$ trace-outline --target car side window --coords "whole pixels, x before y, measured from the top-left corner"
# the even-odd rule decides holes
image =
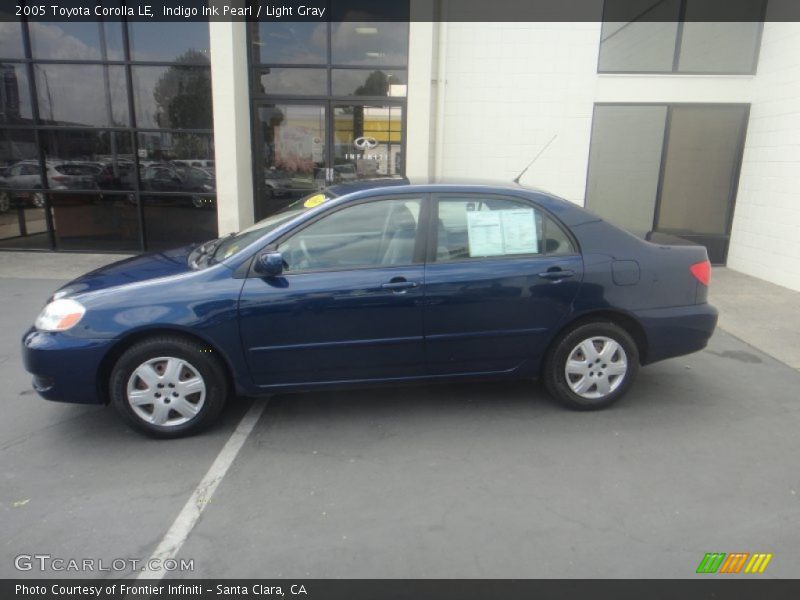
[[[545,216],[544,221],[544,251],[546,255],[551,256],[572,255],[577,253],[575,246],[567,234],[552,218]]]
[[[436,262],[441,262],[464,259],[522,255],[571,254],[575,250],[563,230],[541,211],[526,203],[500,198],[476,196],[472,197],[444,197],[439,199],[438,208]]]
[[[409,265],[413,263],[421,204],[421,199],[397,199],[373,201],[344,208],[318,220],[283,242],[278,247],[286,264],[285,271],[289,273],[317,270],[343,270],[368,267]]]

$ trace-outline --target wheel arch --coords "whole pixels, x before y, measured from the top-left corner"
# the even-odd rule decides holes
[[[600,309],[578,315],[564,324],[552,338],[549,343],[544,356],[549,356],[558,341],[566,332],[579,326],[593,322],[611,322],[621,327],[631,336],[635,343],[639,354],[639,365],[647,365],[648,345],[647,335],[642,325],[632,316],[622,311],[611,309]]]
[[[136,344],[150,338],[166,335],[178,337],[188,341],[209,347],[217,355],[221,357],[229,390],[235,394],[236,384],[234,376],[234,370],[229,358],[217,345],[200,335],[175,326],[159,326],[135,330],[130,332],[115,342],[103,358],[98,368],[97,384],[98,388],[98,394],[104,404],[108,404],[110,399],[110,378],[114,365],[126,350]]]

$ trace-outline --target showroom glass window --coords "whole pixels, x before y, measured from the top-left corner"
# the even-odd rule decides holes
[[[21,248],[131,252],[168,248],[217,236],[208,24],[201,23],[135,23],[104,21],[47,23],[0,22],[0,248]]]
[[[404,141],[408,54],[408,2],[370,3],[360,0],[344,0],[329,7],[333,12],[331,23],[276,21],[250,24],[249,34],[251,53],[252,79],[254,171],[256,196],[255,215],[259,218],[272,214],[301,196],[327,184],[379,177],[399,176],[404,173]]]
[[[697,74],[754,74],[756,69],[767,0],[731,3],[726,0],[662,0],[651,3],[636,3],[629,0],[605,0],[601,35],[598,73],[674,73]],[[720,21],[719,14],[724,14],[725,21]]]

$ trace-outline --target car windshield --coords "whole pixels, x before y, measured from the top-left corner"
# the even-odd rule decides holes
[[[297,216],[331,199],[333,195],[327,192],[315,192],[287,206],[279,212],[272,215],[237,233],[213,240],[202,245],[192,252],[189,258],[189,263],[192,268],[201,268],[225,260],[271,231],[282,225]]]

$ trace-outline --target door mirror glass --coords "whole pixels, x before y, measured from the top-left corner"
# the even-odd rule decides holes
[[[270,251],[260,254],[257,258],[255,265],[255,269],[259,274],[270,276],[277,276],[283,273],[283,258],[280,252],[274,251]]]

